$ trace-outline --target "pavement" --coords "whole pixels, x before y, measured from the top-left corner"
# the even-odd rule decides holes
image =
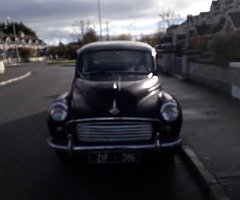
[[[184,142],[180,151],[180,155],[188,164],[189,168],[198,179],[207,193],[210,199],[217,200],[240,199],[240,131],[239,133],[240,127],[240,101],[232,98],[222,93],[215,90],[192,82],[188,82],[171,77],[163,76],[164,88],[176,96],[183,108],[184,123],[182,131]],[[17,81],[31,76],[31,70],[26,66],[16,66],[12,67],[7,67],[3,75],[0,74],[0,86],[2,85],[11,83],[11,80]]]
[[[198,178],[200,183],[204,186],[211,199],[228,200],[226,199],[240,200],[240,144],[240,99],[235,99],[215,89],[190,81],[186,81],[176,78],[162,75],[163,88],[173,94],[178,100],[182,106],[183,110],[183,116],[184,120],[182,130],[182,136],[184,140],[180,153],[185,160],[189,164],[190,168]]]

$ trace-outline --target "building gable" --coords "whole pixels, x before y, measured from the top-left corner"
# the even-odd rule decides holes
[[[224,26],[223,31],[224,32],[228,33],[230,32],[234,32],[240,30],[240,12],[232,12],[234,13],[230,13]]]
[[[228,19],[223,30],[223,32],[228,33],[234,32],[235,30],[231,20],[229,19]]]
[[[231,20],[233,25],[236,29],[240,28],[240,12],[238,11],[239,12],[234,12],[229,14],[229,16]]]

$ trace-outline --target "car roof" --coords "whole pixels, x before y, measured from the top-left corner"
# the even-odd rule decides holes
[[[147,44],[142,42],[128,41],[106,41],[102,42],[96,42],[87,44],[80,48],[77,52],[79,54],[83,52],[89,51],[104,50],[124,49],[139,50],[147,51],[151,52],[154,51],[154,48]]]

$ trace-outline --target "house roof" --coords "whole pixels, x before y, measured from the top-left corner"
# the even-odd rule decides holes
[[[222,31],[225,24],[226,20],[223,16],[219,21],[219,23],[208,25],[210,24],[204,24],[197,26],[196,27],[197,32],[199,36],[209,35],[211,34],[215,34],[221,31],[221,29]]]
[[[178,25],[172,25],[167,28],[167,32],[170,32],[174,30],[180,26]]]
[[[196,26],[196,30],[199,36],[203,36],[206,35],[211,34],[210,30],[211,26],[212,25],[203,24],[201,25]]]
[[[220,7],[220,3],[219,0],[215,1],[212,1],[212,3],[211,7],[218,8]]]
[[[212,5],[215,6],[219,6],[220,4],[218,0],[216,1],[212,1]]]
[[[17,36],[15,37],[18,38],[20,40],[24,39],[25,41],[29,41],[30,40],[34,41],[38,40],[40,42],[43,40],[27,35],[23,36],[25,37]],[[14,40],[14,35],[12,34],[4,34],[3,36],[3,40],[7,40],[5,39],[10,38],[12,40]]]
[[[222,17],[219,21],[219,23],[217,24],[213,24],[210,29],[210,32],[213,34],[215,34],[223,30],[223,28],[226,22],[226,18]]]
[[[240,28],[240,12],[238,11],[239,12],[234,12],[229,14],[230,17],[233,23],[233,24],[236,28]]]
[[[200,15],[203,16],[210,14],[210,12],[200,12]]]

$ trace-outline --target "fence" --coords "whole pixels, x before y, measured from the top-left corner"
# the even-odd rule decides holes
[[[230,63],[229,66],[220,66],[215,64],[203,63],[197,61],[193,61],[192,58],[198,58],[198,55],[184,55],[181,57],[175,57],[174,54],[163,54],[161,58],[157,62],[159,71],[173,76],[177,76],[185,79],[190,80],[204,84],[212,87],[222,91],[232,96],[240,99],[240,63]]]
[[[177,76],[181,76],[182,74],[182,66],[183,60],[182,62],[182,57],[175,57],[175,55],[173,54],[162,54],[164,55],[160,58],[157,58],[157,62],[159,71],[164,73]]]

